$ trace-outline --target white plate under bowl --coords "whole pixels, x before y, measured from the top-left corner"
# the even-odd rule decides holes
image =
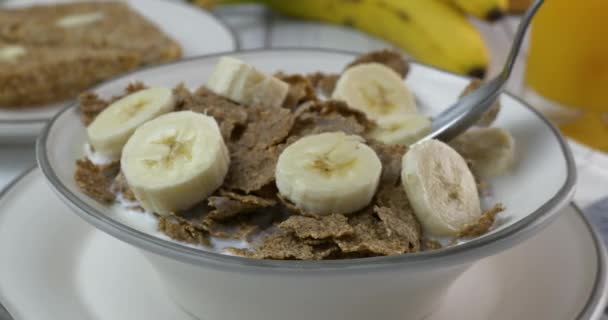
[[[155,23],[166,33],[178,42],[182,46],[184,58],[213,53],[232,51],[238,48],[237,41],[232,32],[224,23],[208,12],[196,7],[173,0],[122,0],[128,3],[131,7]],[[67,103],[63,102],[44,106],[25,108],[0,108],[0,143],[18,143],[33,142],[46,122],[54,116]],[[72,2],[76,0],[12,0],[2,4],[2,8],[12,8],[25,7],[37,4],[44,4],[62,2]]]
[[[0,300],[17,320],[54,319],[68,320],[95,319],[127,320],[134,319],[192,319],[174,304],[166,294],[155,271],[137,249],[97,230],[74,215],[52,192],[40,171],[36,169],[23,176],[0,196]],[[606,300],[606,264],[602,246],[579,211],[573,206],[564,207],[559,219],[533,238],[514,248],[480,261],[458,278],[449,289],[443,304],[428,320],[458,319],[477,320],[491,319],[496,320],[528,319],[545,320],[599,319]]]

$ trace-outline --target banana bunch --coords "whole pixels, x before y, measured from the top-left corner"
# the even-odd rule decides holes
[[[507,0],[386,0],[380,1],[362,0],[358,1],[326,0],[189,0],[196,4],[208,8],[218,5],[250,2],[265,4],[279,13],[298,18],[316,20],[334,24],[351,26],[392,43],[406,52],[419,61],[458,73],[479,77],[483,77],[489,64],[488,50],[480,34],[466,17],[470,15],[492,21],[502,16],[507,7]]]

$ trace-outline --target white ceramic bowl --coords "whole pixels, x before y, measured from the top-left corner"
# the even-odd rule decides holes
[[[286,319],[296,320],[313,319],[420,319],[430,314],[441,301],[445,291],[456,278],[476,261],[506,249],[533,235],[553,220],[559,208],[566,204],[573,194],[575,179],[575,170],[571,154],[561,135],[542,116],[520,100],[506,94],[501,97],[503,108],[495,124],[511,131],[515,138],[518,150],[518,164],[510,174],[491,181],[494,199],[505,204],[507,209],[498,221],[498,227],[490,233],[464,244],[439,250],[398,256],[328,261],[285,261],[257,260],[218,254],[186,246],[154,236],[111,217],[111,208],[92,200],[80,191],[73,180],[74,161],[82,156],[82,146],[85,141],[85,130],[79,119],[77,106],[73,105],[59,113],[48,126],[39,139],[37,149],[38,161],[52,188],[77,214],[101,230],[141,249],[157,270],[173,300],[194,316],[202,319],[249,320]],[[269,72],[282,71],[303,73],[315,71],[338,72],[355,56],[347,52],[297,49],[249,51],[230,54]],[[130,81],[140,80],[150,85],[174,86],[183,81],[189,87],[196,88],[205,82],[219,56],[206,56],[155,67],[125,75],[98,86],[94,91],[105,97],[120,93]],[[435,114],[455,101],[468,80],[462,77],[415,63],[407,80],[427,114]]]

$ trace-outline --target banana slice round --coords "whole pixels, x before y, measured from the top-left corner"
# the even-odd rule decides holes
[[[428,140],[412,146],[404,155],[402,161],[402,182],[416,216],[428,234],[440,236],[454,236],[468,224],[473,223],[481,214],[481,209],[479,197],[475,180],[464,159],[456,151],[446,144],[437,140]]]
[[[375,121],[377,125],[370,133],[371,137],[381,142],[388,144],[400,144],[408,146],[416,142],[431,132],[431,119],[427,116],[416,114],[404,114],[381,118]]]
[[[6,62],[11,63],[17,61],[17,59],[26,54],[27,54],[27,50],[25,47],[17,45],[7,45],[9,46],[4,46],[0,47],[0,62]]]
[[[417,108],[414,96],[404,82],[400,75],[393,70],[379,63],[365,63],[349,68],[342,74],[337,83],[332,96],[333,99],[344,100],[348,105],[365,113],[372,119],[377,119],[391,115],[396,115],[411,113],[416,113]]]
[[[136,198],[144,209],[164,215],[174,211],[188,209],[206,198],[222,185],[229,168],[229,154],[215,119],[206,115],[189,111],[183,111],[166,114],[150,121],[139,127],[125,145],[121,159],[121,168]]]
[[[359,136],[347,135],[342,132],[334,132],[308,136],[300,139],[286,148],[279,157],[275,174],[277,187],[281,195],[293,202],[295,205],[312,213],[323,215],[335,213],[350,213],[361,209],[370,203],[378,185],[382,169],[382,165],[378,156]]]
[[[464,157],[470,161],[473,172],[480,177],[489,178],[501,175],[508,171],[514,164],[516,156],[516,147],[514,139],[510,133],[505,129],[494,127],[489,128],[471,128],[450,142],[450,145]]]
[[[262,105],[272,107],[280,107],[287,96],[289,85],[273,76],[267,75],[261,72],[254,67],[240,60],[230,57],[222,57],[217,64],[214,70],[208,80],[206,86],[212,91],[236,102],[246,105]]]
[[[119,157],[123,147],[135,130],[144,123],[158,116],[172,111],[175,107],[176,101],[171,89],[160,87],[156,87],[142,90],[127,96],[113,103],[98,115],[95,119],[87,128],[87,133],[89,142],[96,151],[104,155],[115,159]]]

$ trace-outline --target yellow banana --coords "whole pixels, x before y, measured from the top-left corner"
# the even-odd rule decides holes
[[[520,14],[526,11],[529,6],[531,5],[532,1],[533,0],[508,0],[507,3],[507,11],[511,14]]]
[[[482,77],[486,70],[489,59],[487,49],[480,34],[461,11],[455,10],[452,4],[443,0],[380,0],[376,1],[364,0],[294,0],[290,1],[280,0],[240,0],[242,2],[258,2],[266,4],[278,12],[287,15],[300,18],[317,20],[335,24],[349,25],[388,41],[403,49],[419,61],[455,72]],[[239,0],[193,0],[205,2],[233,3]]]
[[[491,21],[495,21],[502,17],[507,10],[508,6],[508,0],[449,0],[454,4],[466,13],[485,20]]]

